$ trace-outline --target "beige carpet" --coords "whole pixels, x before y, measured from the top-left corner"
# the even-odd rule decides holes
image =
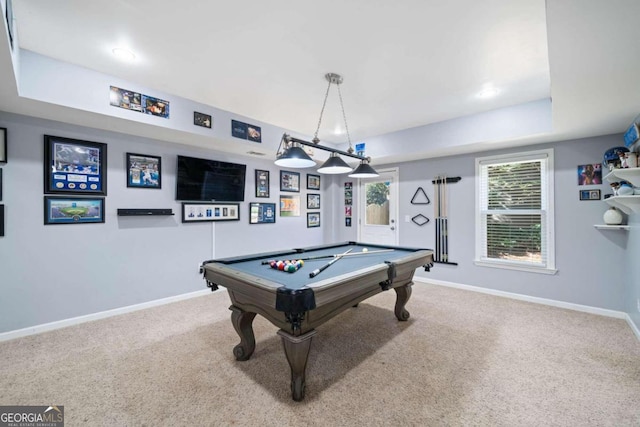
[[[128,426],[147,425],[402,426],[464,425],[519,426],[557,425],[562,426],[640,426],[640,344],[624,321],[432,285],[417,284],[407,307],[413,316],[408,322],[397,322],[393,314],[394,292],[385,292],[344,313],[321,327],[313,342],[307,370],[306,399],[298,404],[290,399],[288,366],[275,328],[259,316],[254,323],[258,348],[249,362],[236,362],[231,352],[238,339],[230,321],[229,298],[224,292],[38,335],[0,343],[0,405],[65,405],[66,426],[89,425]]]

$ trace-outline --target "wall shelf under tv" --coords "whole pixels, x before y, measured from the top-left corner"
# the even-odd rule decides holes
[[[123,208],[117,210],[117,215],[120,216],[168,216],[175,215],[171,209],[145,208]]]

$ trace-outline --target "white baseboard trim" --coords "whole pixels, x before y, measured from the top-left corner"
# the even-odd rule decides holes
[[[624,312],[565,302],[513,293],[457,283],[414,276],[414,281],[448,287],[456,288],[466,290],[519,300],[567,309],[626,320],[636,337],[640,342],[640,331],[631,318],[628,313]]]
[[[457,283],[439,280],[435,280],[414,276],[414,281],[461,289],[488,294],[498,296],[540,304],[600,315],[604,316],[630,320],[629,316],[624,312],[577,304],[526,295],[513,293],[475,286],[459,284]]]
[[[123,314],[163,305],[206,295],[212,292],[208,289],[198,291],[174,296],[151,301],[104,311],[76,317],[48,323],[34,326],[17,330],[0,333],[0,342],[6,341],[18,338],[41,333],[70,326]],[[222,288],[217,291],[216,292],[222,291]]]

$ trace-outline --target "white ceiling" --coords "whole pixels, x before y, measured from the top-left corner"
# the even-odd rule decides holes
[[[352,141],[391,132],[550,97],[553,101],[553,134],[528,137],[527,142],[542,142],[622,132],[640,110],[638,79],[640,68],[640,24],[640,0],[450,0],[398,0],[302,1],[298,0],[238,1],[197,0],[185,2],[166,0],[13,0],[21,48],[58,59],[307,135],[314,134],[327,84],[323,74],[333,71],[345,77],[341,88]],[[335,134],[336,127],[343,128],[335,86],[330,94],[320,139],[336,142],[346,142],[345,134]],[[18,99],[9,99],[5,89],[0,105],[2,110],[48,117],[60,117],[46,111],[57,108],[55,104],[22,109]],[[132,64],[118,61],[110,51],[116,47],[128,47],[138,56]],[[496,98],[480,99],[476,95],[487,86],[499,89]]]

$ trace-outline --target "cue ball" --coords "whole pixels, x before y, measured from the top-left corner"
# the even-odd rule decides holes
[[[363,248],[362,251],[363,252],[368,252],[368,249],[367,248]]]

